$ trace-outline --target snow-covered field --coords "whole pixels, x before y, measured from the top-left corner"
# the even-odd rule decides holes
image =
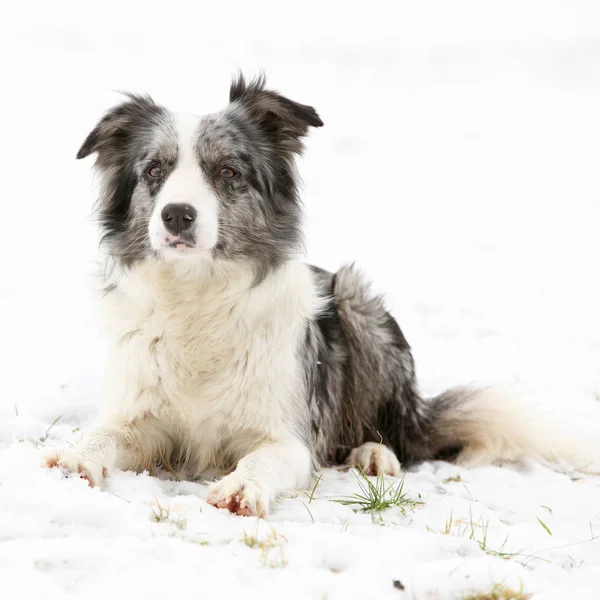
[[[112,90],[147,91],[172,108],[202,113],[219,109],[226,102],[229,78],[237,65],[252,73],[264,67],[272,85],[292,98],[316,106],[327,126],[313,133],[300,168],[306,184],[308,259],[330,269],[354,259],[373,277],[413,345],[423,392],[430,394],[466,381],[520,383],[564,424],[577,424],[600,439],[600,285],[598,275],[600,204],[600,4],[596,0],[369,2],[206,2],[4,0],[0,12],[1,92],[0,338],[2,389],[0,397],[0,597],[4,599],[254,597],[259,598],[463,598],[473,589],[487,590],[502,582],[542,599],[598,599],[600,588],[600,477],[572,478],[535,463],[469,470],[431,462],[405,475],[405,491],[421,504],[404,514],[397,508],[374,520],[334,501],[359,489],[353,473],[327,469],[311,500],[304,494],[282,501],[268,523],[230,515],[205,504],[205,486],[126,473],[115,474],[106,493],[38,467],[41,446],[74,443],[90,423],[98,400],[104,352],[86,279],[97,240],[89,215],[95,191],[89,163],[76,163],[74,154],[102,111],[118,100]]]

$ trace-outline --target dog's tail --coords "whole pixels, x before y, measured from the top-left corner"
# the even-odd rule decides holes
[[[480,466],[502,461],[514,461],[520,458],[529,457],[544,461],[556,462],[583,472],[600,473],[600,443],[595,444],[571,428],[560,425],[541,411],[536,410],[516,394],[501,388],[472,389],[468,388],[454,388],[427,402],[430,447],[433,456],[455,454],[455,462],[471,466]]]

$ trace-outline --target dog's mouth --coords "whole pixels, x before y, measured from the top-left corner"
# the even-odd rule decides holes
[[[185,240],[178,240],[170,241],[168,242],[168,246],[169,248],[178,249],[191,249],[195,247],[195,245]]]

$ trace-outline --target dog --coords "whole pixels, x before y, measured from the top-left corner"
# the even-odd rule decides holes
[[[99,421],[73,450],[49,452],[43,465],[79,475],[93,486],[102,486],[114,469],[151,472],[158,465],[196,479],[212,472],[225,475],[211,484],[207,503],[239,515],[267,515],[280,495],[307,487],[319,466],[344,463],[370,474],[400,475],[402,469],[427,459],[444,458],[472,466],[529,456],[545,459],[588,460],[576,442],[566,442],[498,390],[458,388],[426,401],[418,391],[412,352],[399,326],[358,270],[350,265],[333,274],[302,262],[302,213],[295,162],[309,129],[324,125],[314,108],[290,100],[266,87],[264,75],[248,82],[240,73],[232,82],[228,104],[222,111],[202,117],[173,114],[147,96],[132,95],[108,112],[88,135],[76,156],[79,160],[94,154],[102,185],[97,207],[106,264],[100,302],[109,344],[105,400]]]

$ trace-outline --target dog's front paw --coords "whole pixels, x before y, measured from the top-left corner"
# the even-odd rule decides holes
[[[393,452],[383,444],[372,442],[367,442],[352,450],[346,461],[347,465],[361,469],[367,475],[375,475],[382,474],[386,475],[399,476],[401,471],[400,464],[397,458]]]
[[[74,452],[50,451],[42,458],[42,466],[49,468],[57,468],[67,476],[74,474],[87,481],[90,487],[101,485],[108,475],[107,468],[100,464],[88,460],[84,457]]]
[[[235,473],[231,473],[216,483],[212,486],[207,498],[208,503],[218,508],[223,508],[228,510],[232,513],[243,516],[251,516],[256,515],[260,517],[266,516],[269,508],[269,500],[267,496],[256,483]]]

